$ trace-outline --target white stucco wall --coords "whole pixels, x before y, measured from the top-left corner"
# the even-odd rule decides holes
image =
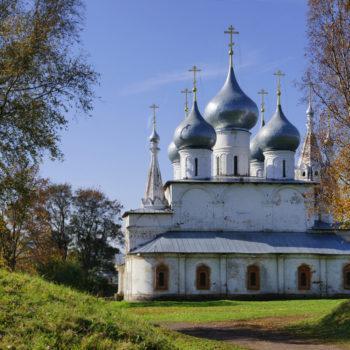
[[[250,161],[250,176],[255,177],[263,178],[264,176],[264,162],[252,161]]]
[[[251,134],[249,131],[241,130],[232,130],[228,131],[217,131],[217,140],[213,150],[213,176],[234,176],[234,157],[238,156],[238,176],[248,176],[249,174],[250,146],[249,147]],[[217,164],[216,158],[219,157],[219,172],[217,169]]]
[[[177,161],[172,163],[173,173],[173,179],[176,180],[180,179],[181,177],[181,172],[180,161]]]
[[[318,295],[322,296],[338,294],[350,294],[350,290],[343,289],[343,267],[350,263],[350,256],[289,255],[222,255],[208,254],[201,256],[197,254],[179,255],[143,256],[129,255],[126,260],[126,270],[127,274],[124,293],[126,300],[138,300],[165,297],[178,297],[205,296],[232,297],[249,294],[310,295]],[[154,290],[155,280],[155,267],[161,263],[167,265],[169,269],[169,287],[167,291],[158,291]],[[207,265],[210,269],[210,290],[196,290],[196,267],[203,264]],[[298,291],[298,267],[304,264],[310,266],[312,271],[311,290]],[[254,264],[260,268],[260,290],[247,290],[247,267]]]
[[[159,234],[169,231],[189,230],[194,231],[260,231],[291,232],[304,232],[314,224],[313,197],[310,193],[313,187],[309,184],[247,183],[223,183],[210,181],[204,183],[174,182],[167,188],[166,197],[171,207],[171,211],[164,213],[155,213],[149,214],[131,213],[124,219],[126,238],[126,252],[149,241]]]
[[[295,173],[295,152],[287,151],[266,151],[263,153],[265,158],[264,165],[264,174],[267,179],[294,179]],[[283,161],[285,161],[285,176],[283,176]]]
[[[207,179],[211,177],[212,159],[212,151],[207,149],[185,149],[179,150],[180,158],[180,175],[181,179]],[[195,162],[196,158],[198,163],[197,170],[197,176],[195,170]]]
[[[252,183],[214,183],[209,184],[179,183],[173,183],[169,189],[171,200],[171,206],[174,213],[172,218],[174,230],[201,230],[208,231],[212,230],[237,231],[287,231],[302,232],[313,225],[312,211],[308,210],[313,204],[310,200],[311,196],[305,196],[312,188],[306,185],[263,183],[256,184]]]

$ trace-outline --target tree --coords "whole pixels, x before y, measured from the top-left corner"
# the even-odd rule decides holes
[[[17,161],[19,156],[36,162],[47,150],[52,158],[58,158],[61,154],[58,147],[60,130],[67,125],[66,113],[71,108],[87,113],[92,109],[92,102],[94,98],[92,87],[98,80],[98,76],[87,62],[84,56],[78,48],[82,21],[83,6],[81,0],[0,0],[0,175],[7,176],[1,172]]]
[[[115,244],[122,242],[123,238],[120,228],[120,214],[122,207],[118,201],[109,199],[100,191],[92,189],[80,189],[75,194],[73,199],[74,209],[71,220],[71,230],[74,237],[74,246],[79,260],[86,271],[109,272],[114,271],[114,264],[115,254],[120,251]]]
[[[350,170],[348,165],[350,161],[350,154],[349,150],[350,142],[350,0],[309,0],[308,27],[309,46],[307,52],[307,56],[309,60],[309,68],[305,76],[305,81],[311,83],[320,108],[319,135],[324,162],[321,183],[321,195],[320,199],[330,210],[337,221],[341,221],[346,225],[350,224]]]
[[[0,253],[5,264],[10,270],[15,270],[19,261],[22,262],[29,258],[31,249],[39,253],[38,244],[42,242],[41,238],[45,230],[36,228],[36,236],[33,235],[35,226],[33,220],[37,213],[38,208],[36,204],[39,197],[39,190],[44,184],[43,180],[37,178],[37,167],[29,166],[25,163],[20,163],[12,168],[10,172],[2,182],[0,188]],[[39,222],[43,221],[40,218]]]
[[[61,258],[65,261],[67,258],[69,245],[72,239],[70,232],[70,222],[72,207],[72,199],[73,201],[71,186],[68,184],[53,184],[48,187],[47,192],[46,208],[48,215],[48,219],[51,229],[51,233],[52,239],[58,250]]]

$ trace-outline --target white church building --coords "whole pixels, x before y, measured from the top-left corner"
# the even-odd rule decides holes
[[[197,104],[196,67],[190,70],[194,73],[193,100],[191,109],[185,108],[185,116],[175,131],[173,140],[168,150],[173,169],[173,179],[163,185],[157,158],[159,141],[154,118],[153,131],[150,140],[151,161],[145,194],[141,208],[125,212],[123,217],[126,243],[125,263],[119,265],[119,292],[127,300],[210,298],[234,298],[247,295],[280,296],[313,295],[350,295],[350,243],[342,231],[335,229],[330,216],[316,200],[321,169],[322,159],[313,130],[313,110],[310,96],[307,112],[307,131],[298,162],[295,162],[295,155],[300,143],[300,133],[282,111],[280,81],[282,73],[277,71],[277,102],[276,111],[266,124],[264,118],[264,99],[261,106],[261,127],[253,139],[250,130],[257,124],[259,113],[257,106],[241,89],[236,79],[233,66],[233,47],[232,36],[235,32],[232,25],[226,33],[230,34],[229,66],[227,78],[221,90],[208,104],[202,116]]]

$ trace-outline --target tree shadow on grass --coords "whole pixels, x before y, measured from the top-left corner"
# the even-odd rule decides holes
[[[305,322],[285,327],[286,331],[296,334],[301,337],[316,338],[328,341],[341,341],[346,342],[350,341],[350,300],[341,304],[333,311],[326,316],[315,322]]]
[[[159,301],[137,302],[131,302],[127,304],[127,307],[133,308],[146,307],[185,307],[183,308],[192,307],[209,307],[236,306],[240,304],[240,302],[227,300],[221,300],[217,301]]]

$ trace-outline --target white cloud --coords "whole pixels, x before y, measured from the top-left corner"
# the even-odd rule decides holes
[[[128,86],[121,90],[120,94],[124,96],[136,94],[148,91],[157,89],[157,88],[179,82],[187,81],[191,82],[192,78],[191,74],[185,70],[176,71],[165,73],[161,73],[155,76],[145,80],[138,82],[136,82]],[[204,80],[215,78],[221,76],[225,74],[227,70],[227,66],[219,67],[214,67],[209,64],[197,64],[202,70],[200,74],[199,79]],[[237,70],[238,70],[255,65],[258,61],[257,57],[258,55],[258,51],[252,51],[248,56],[244,63],[235,65]]]

